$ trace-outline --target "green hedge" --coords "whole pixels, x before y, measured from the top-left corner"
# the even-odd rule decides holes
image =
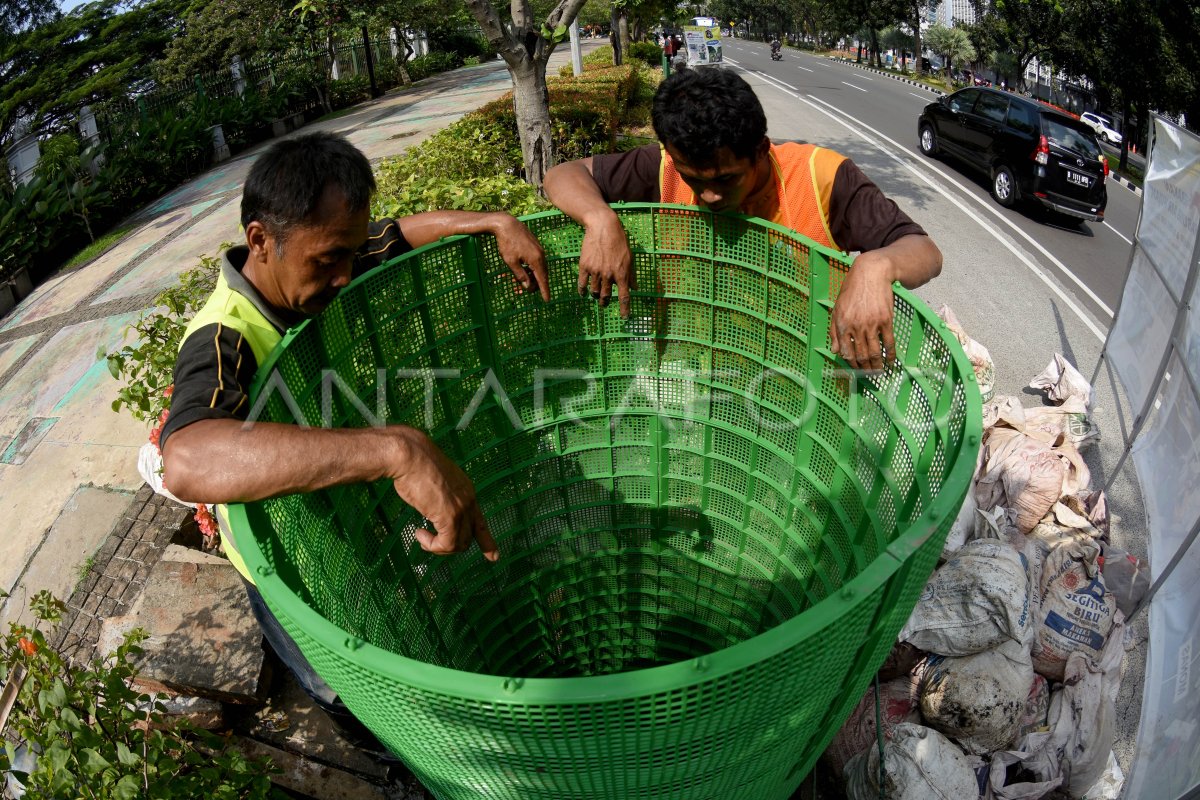
[[[548,207],[533,187],[522,180],[523,165],[511,92],[464,117],[399,157],[384,161],[376,171],[379,188],[373,209],[375,216],[394,216],[441,208],[472,210],[507,210],[515,214],[529,213]],[[580,78],[551,78],[548,82],[554,148],[560,162],[617,149],[617,130],[631,122],[640,124],[640,109],[658,78],[639,63],[616,67],[593,61]]]

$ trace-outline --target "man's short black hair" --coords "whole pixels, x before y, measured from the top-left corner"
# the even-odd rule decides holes
[[[731,69],[709,68],[680,70],[661,83],[653,101],[652,120],[655,132],[661,142],[672,147],[692,164],[707,165],[713,163],[720,148],[728,147],[737,158],[752,158],[766,135],[767,125],[764,111],[751,86]]]
[[[339,190],[352,212],[367,208],[376,185],[367,157],[343,137],[325,132],[315,132],[284,140],[273,145],[255,162],[245,182],[241,206],[241,220],[244,228],[254,221],[262,223],[281,246],[290,231],[311,218],[328,186]]]

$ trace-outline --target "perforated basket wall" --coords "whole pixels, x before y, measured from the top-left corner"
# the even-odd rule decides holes
[[[829,313],[847,268],[846,260],[770,223],[666,206],[618,205],[634,253],[639,290],[627,321],[574,292],[581,229],[557,212],[527,218],[550,259],[553,302],[516,294],[491,237],[458,237],[421,249],[354,282],[323,315],[290,332],[258,378],[265,419],[310,422],[355,426],[375,415],[425,428],[473,480],[504,557],[493,565],[477,552],[445,558],[427,556],[412,535],[422,522],[385,481],[231,508],[236,541],[271,608],[329,684],[439,798],[524,800],[765,799],[789,797],[864,690],[916,601],[969,484],[979,442],[980,402],[971,367],[940,321],[903,289],[895,295],[896,365],[876,377],[849,376],[828,349]]]

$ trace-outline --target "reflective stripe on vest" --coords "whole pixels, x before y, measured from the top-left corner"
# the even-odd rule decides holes
[[[219,275],[212,295],[188,325],[183,338],[183,342],[196,331],[208,325],[217,324],[238,331],[249,345],[259,369],[282,338],[282,334],[270,323],[248,298],[230,288],[223,275]],[[211,510],[218,521],[223,547],[230,562],[245,579],[254,583],[246,564],[232,541],[226,508],[222,505],[216,505]]]
[[[782,145],[771,145],[769,153],[777,187],[779,191],[778,206],[779,210],[772,221],[789,228],[825,246],[840,250],[833,238],[829,227],[828,210],[835,177],[844,157],[834,151],[808,144],[787,143]],[[665,148],[660,147],[661,155],[659,183],[661,202],[689,205],[698,205],[694,192],[685,183]]]

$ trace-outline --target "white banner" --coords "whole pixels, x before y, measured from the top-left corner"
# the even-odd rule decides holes
[[[1200,544],[1189,538],[1200,520],[1200,396],[1195,385],[1200,377],[1200,323],[1194,261],[1200,235],[1200,139],[1157,117],[1134,256],[1116,319],[1105,348],[1136,414],[1142,411],[1154,397],[1160,401],[1133,445],[1132,453],[1145,503],[1150,538],[1148,548],[1152,580],[1157,583],[1173,562],[1177,564],[1159,588],[1150,605],[1150,638],[1136,755],[1123,794],[1130,799],[1177,800],[1200,786]],[[1164,373],[1161,367],[1166,354],[1171,354]]]
[[[1154,598],[1150,610],[1150,638],[1136,756],[1126,784],[1125,797],[1171,799],[1181,797],[1200,782],[1200,583],[1200,546],[1191,547]],[[1175,555],[1197,521],[1197,499],[1200,495],[1200,403],[1182,375],[1181,363],[1174,357],[1169,365],[1162,406],[1155,419],[1153,429],[1139,438],[1133,454],[1145,500],[1151,535],[1149,553],[1155,580]]]

